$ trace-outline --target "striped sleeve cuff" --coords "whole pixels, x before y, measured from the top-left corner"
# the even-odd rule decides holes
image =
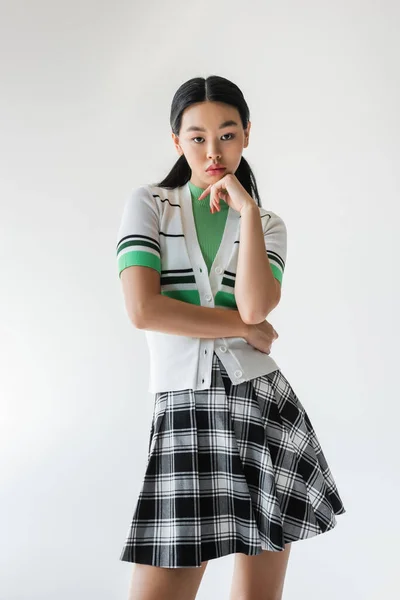
[[[155,269],[161,274],[161,252],[159,238],[159,219],[158,208],[150,190],[143,186],[134,190],[125,203],[118,233],[117,246],[117,269],[119,278],[124,269],[132,265],[146,266]]]
[[[282,284],[282,281],[285,268],[287,249],[287,231],[285,223],[279,216],[269,210],[268,213],[263,217],[267,222],[263,225],[265,246],[269,260],[270,266],[274,277]]]

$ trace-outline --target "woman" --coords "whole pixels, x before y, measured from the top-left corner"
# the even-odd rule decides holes
[[[146,331],[151,363],[149,390],[155,394],[146,473],[120,560],[134,563],[130,600],[159,598],[194,599],[208,560],[235,553],[235,566],[230,599],[280,599],[292,541],[304,539],[328,531],[336,525],[335,516],[346,511],[308,415],[283,373],[270,355],[271,344],[278,335],[265,318],[279,303],[286,258],[286,225],[276,213],[262,208],[253,172],[241,153],[249,142],[249,109],[238,86],[222,77],[194,78],[181,85],[173,98],[170,120],[174,145],[180,158],[162,182],[136,188],[125,204],[117,244],[118,267],[128,313],[134,325]]]

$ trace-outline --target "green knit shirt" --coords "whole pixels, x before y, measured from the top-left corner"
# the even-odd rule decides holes
[[[189,188],[191,193],[193,213],[198,241],[209,273],[213,262],[221,242],[229,209],[228,205],[224,200],[220,199],[220,206],[221,210],[213,213],[210,212],[210,196],[209,194],[201,200],[197,200],[204,190],[204,189],[194,185],[189,181]]]

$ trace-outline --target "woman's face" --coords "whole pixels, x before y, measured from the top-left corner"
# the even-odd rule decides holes
[[[229,173],[235,173],[240,163],[243,148],[247,147],[251,124],[249,120],[246,130],[243,130],[242,124],[238,110],[234,107],[220,102],[205,101],[193,105],[186,109],[183,114],[181,128],[179,137],[172,133],[172,137],[176,148],[180,155],[184,154],[192,172],[190,180],[194,185],[204,189]],[[224,166],[225,170],[215,174],[205,171],[214,162],[219,163]]]

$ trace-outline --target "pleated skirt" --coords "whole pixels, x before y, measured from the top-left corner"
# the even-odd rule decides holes
[[[163,567],[199,567],[204,561],[234,553],[257,555],[264,550],[282,551],[287,543],[312,537],[330,530],[336,526],[336,515],[343,514],[345,509],[333,477],[312,424],[302,404],[280,369],[273,372],[233,386],[223,365],[214,351],[210,389],[196,391],[190,389],[155,393],[146,469],[144,478],[126,539],[119,560]]]

